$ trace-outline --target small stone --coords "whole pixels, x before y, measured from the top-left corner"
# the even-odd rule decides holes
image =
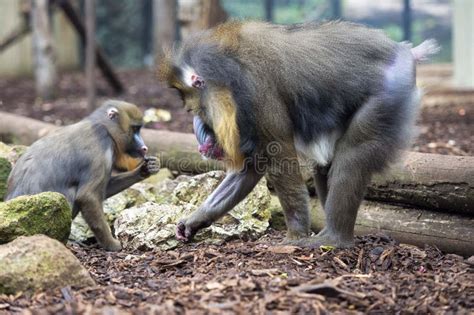
[[[369,255],[372,262],[376,261],[382,253],[383,253],[384,249],[383,247],[377,246],[370,251]]]
[[[474,266],[474,254],[472,257],[471,255],[468,259],[467,258],[465,262],[469,265],[472,266]]]

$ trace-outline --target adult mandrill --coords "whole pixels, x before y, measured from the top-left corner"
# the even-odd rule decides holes
[[[148,150],[140,135],[140,129],[143,124],[142,113],[134,104],[118,101],[108,101],[81,122],[63,128],[35,142],[16,163],[9,177],[8,184],[7,200],[23,195],[29,195],[47,191],[53,191],[61,193],[67,198],[73,210],[73,219],[80,211],[100,244],[105,250],[116,251],[122,249],[119,240],[114,239],[104,215],[102,207],[103,200],[123,190],[158,171],[157,157],[145,157]],[[116,175],[112,175],[113,169],[123,172]]]
[[[353,245],[354,227],[358,209],[371,175],[384,169],[410,142],[419,103],[419,94],[415,84],[415,63],[438,51],[435,40],[429,40],[414,48],[408,43],[397,43],[386,37],[382,32],[353,23],[335,22],[320,24],[276,25],[254,22],[231,22],[197,35],[187,40],[163,61],[159,69],[159,77],[172,87],[178,89],[187,109],[195,115],[194,124],[202,155],[212,158],[224,158],[230,169],[225,179],[196,212],[178,224],[176,234],[178,239],[188,241],[201,228],[208,226],[238,203],[251,191],[266,172],[277,193],[284,211],[288,230],[287,242],[298,246],[315,247],[322,245],[349,247]],[[317,192],[326,214],[326,227],[315,236],[310,236],[310,226],[307,190],[298,166],[298,158],[304,158],[314,170]]]

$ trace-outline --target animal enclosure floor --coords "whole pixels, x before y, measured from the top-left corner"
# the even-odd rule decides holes
[[[255,241],[234,240],[218,245],[186,244],[172,251],[129,252],[109,253],[95,247],[84,247],[74,243],[68,246],[90,272],[98,286],[79,289],[65,288],[28,297],[24,295],[12,296],[0,295],[0,313],[53,314],[221,314],[327,314],[331,313],[408,314],[466,314],[474,309],[474,269],[459,255],[443,254],[433,247],[420,248],[396,243],[385,236],[373,235],[358,238],[354,248],[345,250],[304,250],[289,246],[274,245],[282,240],[284,232],[272,231],[267,236]]]
[[[22,313],[27,314],[93,314],[97,313],[116,314],[128,313],[139,314],[213,314],[326,314],[332,313],[407,314],[466,314],[474,309],[474,267],[459,256],[441,253],[434,247],[421,248],[396,243],[390,238],[374,235],[357,238],[356,247],[346,250],[302,250],[291,247],[273,246],[283,239],[283,232],[273,231],[257,241],[235,240],[218,245],[186,244],[173,251],[107,253],[101,249],[74,244],[68,246],[95,279],[97,286],[81,289],[69,288],[28,296],[21,294],[14,296],[0,295],[0,314]],[[58,95],[54,101],[45,102],[35,98],[33,79],[0,79],[0,110],[30,117],[59,125],[68,124],[82,119],[88,113],[86,99],[84,75],[80,73],[64,73],[58,85]],[[420,135],[413,147],[414,151],[456,155],[474,155],[474,101],[460,104],[453,101],[441,106],[423,107],[419,121]],[[123,96],[114,96],[105,82],[98,75],[99,100],[114,98],[122,99],[138,104],[143,109],[154,107],[169,110],[173,118],[168,122],[156,123],[147,127],[192,133],[192,116],[184,110],[176,95],[158,85],[152,69],[131,71],[121,71],[119,75],[127,90]]]

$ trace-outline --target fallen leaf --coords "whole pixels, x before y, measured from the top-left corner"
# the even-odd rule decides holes
[[[331,251],[335,249],[335,247],[330,245],[321,245],[320,248],[322,251],[328,252],[326,251]]]
[[[284,245],[280,246],[273,246],[268,248],[268,251],[278,254],[290,254],[295,252],[298,248],[298,247],[290,245]]]
[[[206,289],[211,290],[222,290],[226,287],[224,285],[218,282],[217,282],[211,281],[213,282],[208,282],[205,286]]]
[[[255,276],[264,276],[262,275],[274,276],[274,275],[279,273],[278,269],[274,268],[270,268],[272,269],[263,269],[255,270],[255,269],[250,271],[251,274]]]

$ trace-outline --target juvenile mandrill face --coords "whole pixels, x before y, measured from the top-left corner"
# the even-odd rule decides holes
[[[105,121],[101,121],[106,124],[109,131],[115,144],[115,157],[116,155],[115,167],[120,170],[129,171],[137,168],[139,164],[143,162],[148,151],[148,148],[145,144],[141,134],[141,129],[143,125],[143,116],[140,110],[134,105],[129,103],[117,101],[110,101],[104,105],[106,113]],[[103,113],[99,110],[99,114]]]

